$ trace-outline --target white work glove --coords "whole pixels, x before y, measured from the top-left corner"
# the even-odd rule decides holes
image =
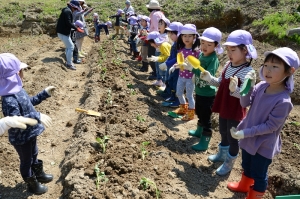
[[[164,63],[160,64],[159,65],[159,69],[163,71],[167,71],[167,65]]]
[[[138,37],[136,40],[136,44],[139,44],[141,41],[142,40]]]
[[[204,72],[201,72],[200,77],[202,80],[209,82],[211,81],[213,77],[210,73],[210,72],[205,70]]]
[[[49,128],[52,124],[52,119],[48,116],[44,114],[40,113],[40,120],[43,125],[47,128]]]
[[[169,75],[174,72],[176,68],[175,65],[173,66],[169,69]]]
[[[148,56],[147,60],[150,62],[157,62],[158,61],[158,57],[156,56],[152,56],[149,58]]]
[[[230,129],[231,135],[234,139],[239,139],[237,140],[242,139],[244,138],[244,134],[243,130],[237,131],[235,127],[233,127]]]
[[[39,122],[36,120],[31,118],[27,118],[20,116],[13,116],[11,117],[5,117],[0,120],[0,135],[1,135],[7,131],[11,128],[15,128],[26,129],[27,127],[26,125],[34,126]]]
[[[185,70],[192,71],[193,70],[193,66],[188,62],[185,62],[182,64]]]
[[[232,93],[236,91],[238,84],[238,79],[235,75],[234,77],[230,77],[230,80],[229,89],[231,92]]]
[[[255,85],[256,81],[256,74],[255,70],[252,70],[250,71],[246,74],[245,79],[251,79],[251,87],[253,87]]]
[[[48,86],[50,87],[46,87],[45,90],[46,91],[48,95],[52,96],[52,94],[53,94],[55,89],[57,89],[53,86]]]

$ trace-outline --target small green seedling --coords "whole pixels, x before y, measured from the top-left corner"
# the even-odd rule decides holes
[[[300,126],[300,122],[294,121],[288,123],[291,124],[297,127]]]
[[[109,88],[107,91],[107,96],[106,103],[112,105],[113,100],[112,97],[112,90]]]
[[[137,121],[141,122],[145,122],[145,118],[143,118],[141,114],[138,114],[136,118],[137,120]]]
[[[98,163],[97,163],[94,168],[94,170],[96,174],[96,178],[95,182],[97,191],[99,188],[99,186],[101,182],[105,183],[108,182],[108,178],[106,176],[104,172],[101,172],[98,166],[99,166]]]
[[[143,143],[142,141],[141,148],[142,159],[143,161],[148,154],[148,150],[147,152],[146,147],[147,146],[151,143],[148,141],[144,141]]]
[[[294,146],[297,148],[298,148],[299,151],[300,149],[300,148],[299,144],[295,143],[294,142]]]
[[[98,142],[102,149],[102,152],[105,153],[106,149],[107,142],[110,138],[108,136],[104,136],[103,139],[102,139],[98,137],[96,139],[97,143]]]
[[[127,85],[127,89],[128,88],[132,89],[133,87],[134,86],[130,83],[128,83]]]
[[[145,177],[142,177],[140,181],[140,185],[142,186],[143,190],[145,190],[149,188],[149,186],[152,186],[155,190],[156,195],[156,199],[158,199],[160,196],[160,192],[157,187],[154,181],[151,180]]]
[[[130,94],[132,95],[136,95],[136,90],[132,88],[130,90]]]
[[[125,79],[126,75],[124,74],[122,74],[121,77],[121,79]]]

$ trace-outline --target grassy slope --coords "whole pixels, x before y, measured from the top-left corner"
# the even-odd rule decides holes
[[[250,22],[255,19],[259,19],[268,14],[277,12],[291,14],[298,6],[300,7],[298,0],[280,0],[278,5],[275,8],[270,6],[267,1],[262,1],[252,0],[248,1],[242,0],[207,0],[208,4],[204,4],[205,0],[160,0],[160,2],[163,7],[163,11],[168,18],[172,21],[179,21],[185,23],[196,23],[197,25],[201,24],[205,26],[210,24],[204,22],[216,20],[211,25],[222,29],[221,25],[224,21],[222,14],[225,10],[233,9],[240,11],[250,19]],[[8,24],[12,24],[23,20],[23,14],[27,8],[33,8],[35,7],[43,9],[41,15],[50,15],[54,17],[58,17],[61,9],[65,6],[68,1],[64,0],[28,0],[24,1],[10,0],[5,0],[0,8],[0,23]],[[85,0],[89,4],[87,5],[95,8],[93,12],[97,12],[102,20],[106,21],[108,16],[115,14],[117,9],[125,7],[125,0]],[[148,0],[132,0],[132,3],[137,13],[141,14],[150,15],[145,5],[150,1]],[[286,31],[287,29],[299,26],[299,21],[292,21],[284,24],[278,34],[275,30],[269,31],[279,35]],[[267,22],[270,24],[259,24],[265,26],[266,28],[271,27],[273,22]],[[93,16],[89,15],[86,21],[91,21]]]

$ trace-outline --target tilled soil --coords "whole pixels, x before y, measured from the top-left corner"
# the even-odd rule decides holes
[[[212,163],[207,160],[208,155],[216,153],[220,139],[218,131],[218,125],[217,114],[213,119],[215,130],[209,149],[205,152],[195,152],[189,147],[199,140],[188,136],[187,131],[196,127],[197,120],[186,122],[168,117],[167,112],[173,109],[160,106],[162,98],[156,95],[156,90],[147,79],[148,74],[139,72],[140,64],[130,58],[127,45],[121,40],[110,40],[102,39],[100,43],[94,43],[92,39],[86,38],[84,42],[84,47],[89,54],[85,60],[85,64],[79,64],[76,71],[67,70],[64,66],[64,48],[62,42],[57,38],[42,35],[37,37],[24,36],[14,39],[0,38],[2,44],[0,48],[1,52],[10,52],[15,54],[23,61],[29,64],[30,68],[25,72],[25,88],[31,96],[50,85],[57,86],[56,94],[36,107],[38,111],[47,114],[53,119],[54,125],[38,137],[40,157],[45,162],[45,171],[54,174],[54,180],[47,184],[49,191],[41,196],[36,196],[26,192],[26,186],[19,173],[19,162],[17,154],[8,141],[7,135],[1,137],[0,148],[1,158],[0,193],[1,197],[6,199],[25,198],[62,198],[74,199],[91,198],[155,198],[155,189],[151,187],[143,191],[140,181],[144,176],[155,182],[162,198],[245,198],[245,194],[231,192],[226,187],[227,181],[239,181],[242,172],[240,156],[229,176],[219,177],[214,171],[221,165]],[[299,106],[295,105],[294,109],[290,115],[282,132],[283,148],[282,153],[274,159],[270,167],[269,178],[270,185],[264,198],[271,199],[276,195],[287,194],[295,194],[300,192],[300,178],[298,161],[300,157],[298,145],[300,133],[297,124],[299,120]],[[105,173],[108,182],[100,182],[98,190],[95,183],[96,177],[94,169],[97,163],[101,172]],[[75,113],[76,107],[99,111],[102,115],[98,117]],[[266,50],[275,49],[275,47],[255,42],[259,56]],[[95,138],[102,138],[109,136],[105,154]],[[148,155],[142,160],[141,144],[146,141],[151,142],[146,148]],[[262,62],[262,58],[253,62],[254,67],[258,68]],[[219,58],[223,64],[227,58],[223,56]],[[298,95],[300,91],[296,87],[294,96]],[[292,97],[297,104],[296,97]]]

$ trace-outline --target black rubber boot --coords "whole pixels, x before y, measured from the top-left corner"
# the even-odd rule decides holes
[[[152,70],[152,72],[150,76],[149,75],[148,80],[156,80],[157,79],[156,72],[155,62],[150,62],[150,66]]]
[[[148,72],[148,62],[142,62],[142,67],[140,69],[141,72]]]
[[[35,176],[38,181],[38,182],[47,183],[52,181],[53,179],[53,175],[49,174],[46,174],[43,169],[43,162],[42,160],[38,160],[38,164],[34,164],[32,167],[32,171],[33,171]]]
[[[39,183],[35,176],[36,175],[34,175],[26,179],[25,180],[26,184],[27,182],[28,191],[34,194],[39,195],[46,193],[48,190],[47,186],[45,186]]]

